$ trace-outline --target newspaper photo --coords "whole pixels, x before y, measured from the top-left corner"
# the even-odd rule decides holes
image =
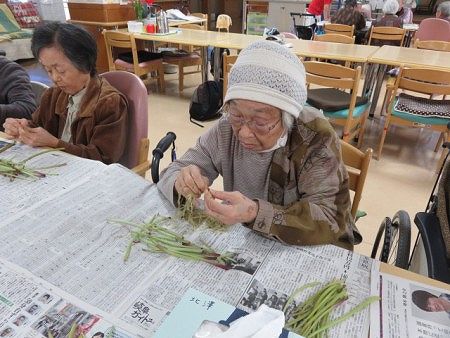
[[[371,324],[370,337],[414,337],[423,338],[432,337],[441,338],[450,337],[450,293],[448,290],[436,288],[432,286],[417,282],[408,280],[385,273],[374,273],[374,278],[372,284],[373,289],[372,292],[378,292],[381,299],[379,303],[373,304],[371,308]]]
[[[49,285],[18,267],[0,258],[0,337],[45,337],[64,338],[68,337],[70,332],[74,332],[74,337],[80,336],[97,338],[104,337],[129,338],[143,336],[125,323],[120,324],[120,320],[109,318],[99,310],[90,305],[84,304],[70,295]]]

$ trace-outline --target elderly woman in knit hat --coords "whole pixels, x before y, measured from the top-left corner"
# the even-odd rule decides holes
[[[204,193],[205,210],[208,214],[227,224],[241,223],[266,236],[294,245],[334,244],[350,249],[360,238],[356,240],[354,234],[354,225],[350,212],[351,204],[348,187],[348,176],[340,155],[340,141],[330,124],[318,110],[304,106],[306,99],[305,71],[301,62],[289,49],[274,42],[260,41],[250,45],[241,52],[230,73],[228,90],[224,99],[223,116],[213,127],[199,138],[195,146],[162,172],[158,187],[169,200],[176,205],[179,195],[200,197]],[[208,188],[219,175],[223,176],[224,191],[216,191]]]

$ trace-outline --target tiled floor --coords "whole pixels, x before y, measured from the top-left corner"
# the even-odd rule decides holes
[[[426,130],[418,130],[396,127],[389,130],[382,156],[379,161],[372,159],[360,207],[368,215],[358,221],[357,225],[363,234],[364,242],[355,247],[355,251],[369,256],[378,227],[385,216],[392,217],[397,210],[405,209],[413,219],[416,212],[424,210],[427,201],[436,177],[435,170],[439,154],[432,152],[439,136]],[[204,123],[205,127],[201,128],[189,122],[189,100],[196,86],[201,82],[200,74],[186,76],[184,92],[179,96],[177,75],[166,75],[167,92],[163,95],[156,92],[156,82],[149,82],[149,136],[151,143],[150,149],[156,146],[159,139],[169,131],[175,132],[177,136],[177,156],[181,156],[188,148],[194,144],[198,136],[207,130],[214,122]],[[379,116],[367,122],[366,132],[363,148],[370,147],[377,149],[381,129]],[[161,164],[161,168],[168,164],[170,155],[166,155]],[[220,181],[215,183],[216,187],[222,186]]]

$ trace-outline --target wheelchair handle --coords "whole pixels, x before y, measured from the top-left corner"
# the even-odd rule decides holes
[[[156,147],[152,152],[153,157],[151,167],[151,173],[152,179],[155,184],[159,182],[159,165],[160,159],[164,157],[164,152],[169,148],[171,144],[173,144],[172,155],[172,162],[175,157],[175,145],[174,143],[176,138],[176,134],[172,132],[168,132],[158,143]]]
[[[156,147],[152,152],[152,155],[155,157],[163,158],[164,153],[176,139],[176,135],[172,132],[168,132],[158,143]]]

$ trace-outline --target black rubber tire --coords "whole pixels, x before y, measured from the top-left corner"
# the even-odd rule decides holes
[[[388,254],[389,251],[386,253],[386,246],[391,242],[386,243],[386,237],[390,238],[390,234],[386,235],[386,231],[391,231],[391,221],[389,217],[386,217],[381,224],[378,230],[372,249],[371,258],[378,259],[383,262],[387,262]],[[383,245],[380,247],[380,243]],[[387,250],[389,250],[389,246],[388,246]]]
[[[409,214],[405,210],[400,210],[393,217],[391,225],[392,225],[391,240],[389,252],[388,263],[394,264],[396,266],[403,269],[408,269],[410,251],[411,235],[411,226]]]

